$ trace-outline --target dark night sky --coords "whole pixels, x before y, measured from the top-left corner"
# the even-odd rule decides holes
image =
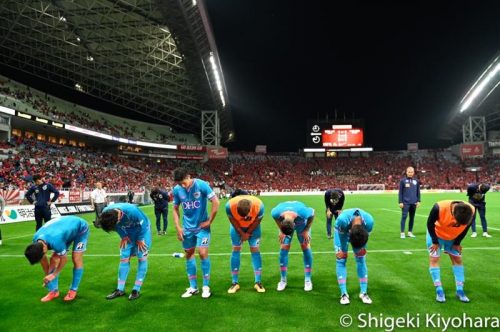
[[[474,1],[433,1],[367,1],[342,1],[242,0],[206,0],[220,56],[234,120],[237,142],[231,144],[230,149],[252,150],[256,144],[267,144],[270,151],[295,151],[305,145],[307,119],[334,115],[335,108],[340,118],[344,114],[365,120],[365,143],[377,149],[406,149],[406,142],[419,142],[421,148],[446,146],[450,143],[437,140],[438,133],[445,125],[445,120],[483,69],[500,49],[500,2]]]

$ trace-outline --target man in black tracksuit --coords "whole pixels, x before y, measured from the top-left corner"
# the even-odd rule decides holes
[[[59,196],[59,192],[54,186],[49,183],[44,182],[43,178],[39,175],[34,175],[32,180],[36,183],[25,193],[25,197],[30,203],[35,205],[35,209],[36,231],[42,227],[43,223],[49,221],[51,218],[51,214],[50,205],[57,200]],[[51,200],[51,193],[55,193]]]

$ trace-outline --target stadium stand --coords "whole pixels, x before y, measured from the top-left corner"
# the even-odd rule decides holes
[[[397,189],[401,177],[407,165],[414,165],[423,188],[432,189],[465,189],[468,183],[476,181],[476,173],[467,171],[467,167],[481,167],[482,171],[477,173],[480,181],[497,184],[500,171],[499,161],[492,158],[470,161],[461,161],[446,150],[424,150],[410,154],[406,152],[375,152],[370,157],[346,158],[307,158],[296,155],[263,155],[248,153],[232,153],[227,160],[210,160],[205,163],[163,159],[159,162],[155,159],[101,152],[88,147],[77,147],[65,146],[14,136],[9,143],[1,142],[0,149],[3,153],[0,171],[0,180],[7,189],[25,189],[34,174],[41,173],[49,176],[51,182],[58,188],[68,187],[86,190],[93,188],[95,181],[104,181],[108,190],[121,191],[128,189],[137,190],[155,185],[172,186],[171,172],[174,168],[183,165],[189,167],[195,175],[228,192],[235,188],[243,188],[256,191],[313,191],[336,187],[346,190],[355,190],[358,183],[377,183],[384,184],[386,189]]]
[[[154,142],[163,142],[185,144],[199,144],[198,138],[191,134],[183,134],[173,133],[170,127],[163,125],[159,125],[127,119],[96,111],[77,105],[71,103],[22,85],[5,77],[0,76],[0,105],[12,108],[30,114],[47,118],[65,123],[124,138]]]

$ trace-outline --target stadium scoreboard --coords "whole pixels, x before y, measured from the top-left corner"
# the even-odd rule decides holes
[[[346,123],[338,124],[329,122],[309,121],[308,123],[307,138],[306,146],[310,148],[356,148],[364,146],[364,131],[363,126],[359,123]]]

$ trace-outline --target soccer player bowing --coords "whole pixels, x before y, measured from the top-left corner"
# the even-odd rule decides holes
[[[436,302],[446,302],[444,291],[441,283],[440,270],[440,257],[442,249],[450,256],[456,284],[456,295],[459,300],[463,302],[469,302],[468,298],[465,294],[463,289],[464,285],[464,269],[461,254],[462,249],[460,245],[467,232],[471,226],[473,216],[475,212],[475,208],[469,203],[461,201],[444,200],[435,203],[429,215],[427,223],[427,246],[430,256],[430,266],[429,271],[433,280],[436,291]]]
[[[148,254],[151,247],[151,232],[150,221],[143,211],[134,205],[129,203],[118,203],[110,205],[104,209],[100,217],[100,223],[103,230],[107,232],[116,231],[121,238],[120,247],[120,261],[118,273],[118,282],[117,289],[110,294],[106,296],[106,299],[111,300],[125,295],[125,285],[130,267],[130,258],[137,255],[138,261],[138,267],[135,282],[131,293],[128,298],[132,301],[140,297],[140,290],[146,276],[148,265]]]
[[[295,230],[303,252],[304,270],[305,276],[304,291],[310,291],[314,288],[311,280],[312,262],[312,253],[310,245],[311,236],[310,230],[314,217],[314,209],[307,207],[304,203],[296,201],[288,201],[278,204],[271,212],[272,216],[280,230],[279,236],[281,247],[279,259],[281,274],[281,279],[277,287],[277,291],[282,291],[286,288],[287,284],[288,256],[291,243]]]
[[[229,200],[226,204],[226,212],[231,224],[230,229],[230,235],[233,248],[230,261],[232,277],[232,284],[228,291],[229,294],[236,293],[240,288],[239,281],[241,246],[244,241],[248,241],[250,247],[252,264],[254,271],[255,283],[254,287],[257,292],[262,293],[266,291],[261,282],[262,262],[259,246],[260,246],[261,230],[260,224],[264,214],[264,206],[261,200],[255,197],[247,195],[239,195]]]
[[[340,288],[341,296],[340,303],[345,305],[351,303],[347,291],[346,281],[347,275],[346,264],[348,253],[348,244],[351,243],[352,249],[355,256],[357,268],[357,272],[360,284],[360,294],[359,296],[363,303],[370,304],[373,302],[367,293],[368,281],[368,274],[366,262],[366,246],[369,235],[373,228],[374,220],[370,214],[358,208],[344,210],[335,221],[334,243],[334,247],[336,254],[336,270],[338,283]]]
[[[32,244],[28,245],[25,251],[25,255],[31,264],[40,263],[45,274],[43,281],[44,286],[48,288],[49,292],[46,296],[41,299],[42,302],[48,302],[59,297],[58,282],[58,277],[60,272],[67,263],[67,250],[73,242],[72,254],[73,266],[73,277],[70,289],[64,299],[66,301],[71,301],[76,298],[77,292],[83,273],[83,254],[86,249],[89,232],[89,228],[85,220],[75,216],[65,216],[53,219],[46,223],[35,233]],[[48,249],[54,252],[49,260],[46,255]]]
[[[219,205],[219,200],[208,183],[200,179],[192,178],[187,170],[183,168],[177,168],[174,172],[173,176],[174,180],[177,184],[173,190],[174,201],[173,214],[174,222],[176,226],[178,240],[182,241],[182,245],[186,254],[186,268],[190,286],[180,297],[187,298],[199,293],[197,286],[196,261],[194,256],[195,248],[198,248],[203,276],[202,298],[209,298],[211,295],[209,284],[210,280],[210,260],[208,254],[208,250],[210,242],[210,226],[216,216]],[[179,221],[180,219],[179,209],[180,204],[183,210],[182,228]],[[207,201],[210,200],[212,205],[210,216],[207,213]]]

